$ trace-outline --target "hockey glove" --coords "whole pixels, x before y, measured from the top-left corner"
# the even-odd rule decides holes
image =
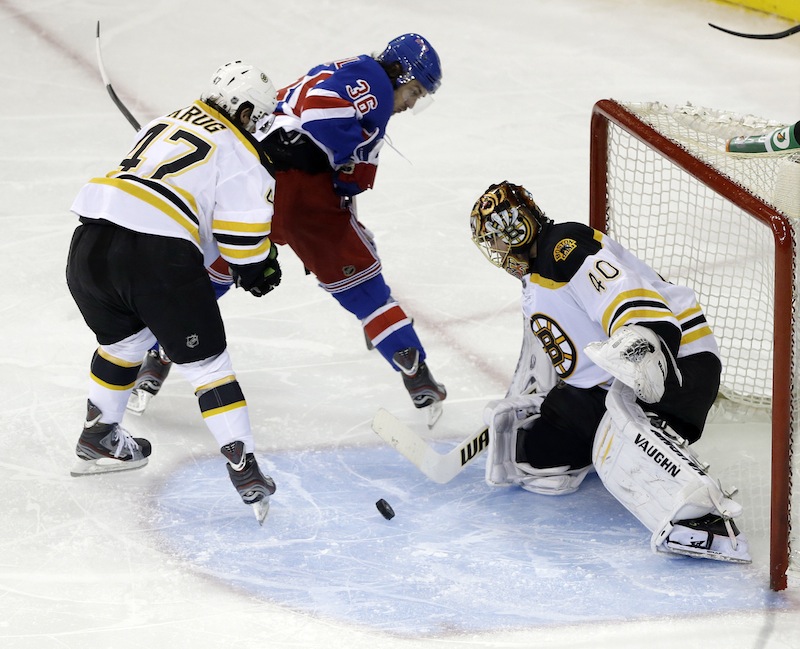
[[[621,327],[606,341],[590,343],[584,350],[588,357],[597,365],[625,384],[633,389],[639,399],[647,403],[657,403],[663,396],[670,365],[674,368],[680,384],[681,379],[679,371],[667,348],[656,333],[650,329],[640,325],[632,324]],[[664,350],[669,354],[671,363],[667,359]]]
[[[244,289],[258,297],[264,296],[280,284],[282,273],[277,258],[277,247],[273,244],[266,259],[259,263],[237,266],[231,265],[231,273],[235,285]]]
[[[334,176],[333,183],[335,192],[340,196],[353,196],[373,187],[377,167],[369,163],[350,163],[340,168],[334,172]]]

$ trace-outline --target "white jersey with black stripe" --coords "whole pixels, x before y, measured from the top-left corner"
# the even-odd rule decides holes
[[[152,121],[138,132],[132,150],[107,176],[92,179],[80,190],[70,209],[81,217],[107,220],[133,231],[188,240],[194,243],[203,254],[207,266],[221,255],[228,263],[241,265],[259,262],[267,256],[271,243],[268,237],[273,213],[274,181],[262,163],[262,155],[255,140],[236,126],[223,114],[198,100],[189,106]]]
[[[680,341],[677,356],[681,357],[705,351],[720,355],[717,343],[693,290],[687,287],[672,284],[610,237],[579,223],[547,224],[537,240],[537,257],[532,261],[531,273],[523,278],[522,308],[528,325],[544,347],[560,378],[570,385],[581,388],[610,384],[612,376],[594,364],[582,351],[588,343],[606,339],[620,327],[629,324],[648,324]]]

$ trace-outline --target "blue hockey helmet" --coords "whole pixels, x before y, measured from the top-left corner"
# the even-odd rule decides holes
[[[404,71],[395,82],[398,85],[417,79],[429,94],[434,94],[441,84],[442,74],[439,56],[431,45],[424,37],[414,33],[408,33],[391,40],[384,51],[376,57],[378,61],[387,64],[398,62]]]

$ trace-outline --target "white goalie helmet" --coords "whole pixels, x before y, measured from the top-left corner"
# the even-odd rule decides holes
[[[261,118],[272,113],[277,105],[277,91],[271,80],[264,72],[252,65],[246,64],[241,61],[237,60],[225,64],[219,67],[212,76],[209,87],[201,94],[200,99],[206,102],[211,102],[226,113],[232,119],[241,106],[249,102],[253,107],[252,117],[246,127],[248,131],[253,132],[256,124]]]
[[[525,188],[504,181],[490,186],[475,203],[472,210],[470,220],[473,241],[492,264],[521,279],[529,272],[530,252],[534,242],[542,226],[548,220]]]

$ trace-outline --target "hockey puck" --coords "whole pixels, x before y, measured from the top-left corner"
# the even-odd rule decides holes
[[[395,512],[388,502],[384,499],[381,499],[376,502],[376,506],[378,510],[385,519],[390,520],[395,516]]]

